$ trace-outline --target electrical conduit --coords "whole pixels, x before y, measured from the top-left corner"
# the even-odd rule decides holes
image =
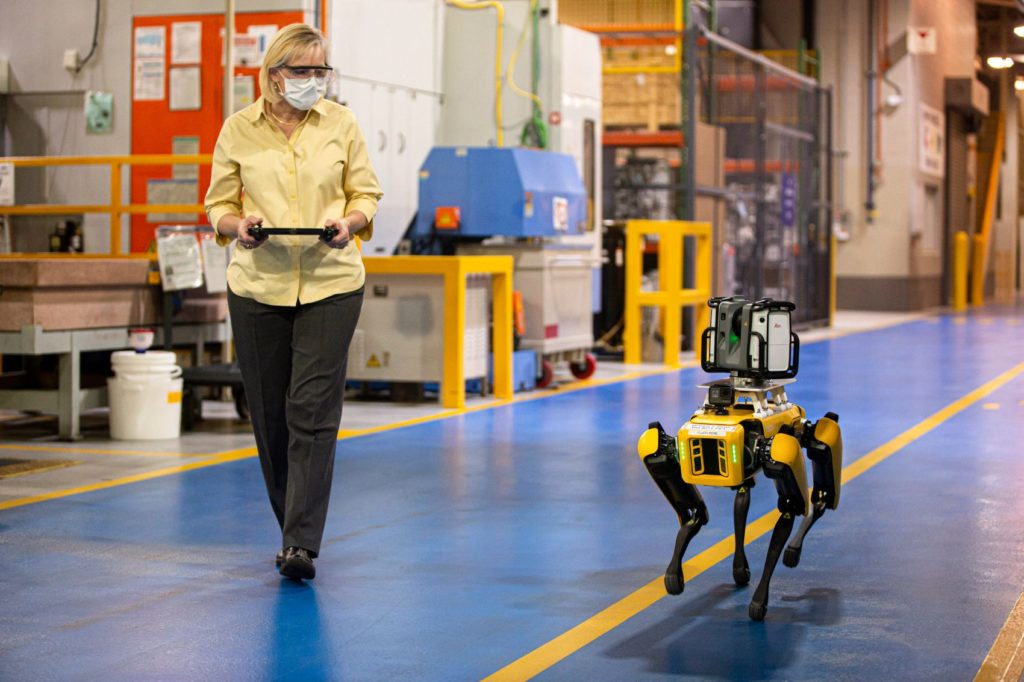
[[[527,146],[543,149],[547,147],[547,133],[543,118],[543,103],[537,94],[539,79],[539,63],[538,18],[539,14],[536,0],[531,0],[530,11],[531,16],[524,25],[508,65],[506,78],[510,88],[514,93],[533,102],[531,117],[522,131],[520,143]],[[532,85],[532,91],[528,92],[522,89],[514,80],[515,67],[524,43],[526,34],[532,24],[533,30],[533,52],[531,81]]]

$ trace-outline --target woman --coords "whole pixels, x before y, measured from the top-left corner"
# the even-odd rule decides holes
[[[236,238],[238,245],[228,268],[228,301],[238,358],[267,490],[282,533],[282,549],[276,561],[282,575],[298,580],[313,578],[327,513],[337,433],[340,424],[348,349],[361,308],[365,272],[354,236],[368,240],[381,191],[357,123],[350,110],[322,98],[333,72],[326,62],[327,42],[319,31],[302,23],[284,27],[269,44],[259,76],[261,98],[225,121],[217,142],[205,209],[222,245]],[[327,242],[314,237],[278,236],[255,239],[250,230],[254,227],[333,227],[338,233]]]

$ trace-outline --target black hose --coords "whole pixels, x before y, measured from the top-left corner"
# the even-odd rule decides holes
[[[94,24],[94,29],[91,48],[89,52],[83,60],[79,64],[75,70],[76,74],[80,72],[84,66],[93,56],[98,45],[98,35],[100,15],[100,0],[96,0],[96,4]]]

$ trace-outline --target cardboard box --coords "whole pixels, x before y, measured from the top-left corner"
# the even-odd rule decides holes
[[[147,283],[150,263],[147,259],[70,257],[66,258],[25,258],[0,259],[0,331],[19,331],[23,326],[40,325],[46,330],[59,330],[148,325],[159,324],[161,317],[161,289]]]

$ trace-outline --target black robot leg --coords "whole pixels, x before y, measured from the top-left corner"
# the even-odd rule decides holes
[[[671,561],[666,570],[665,580],[666,592],[677,596],[684,590],[684,580],[682,570],[682,558],[690,541],[708,521],[707,508],[697,487],[683,481],[675,439],[667,434],[658,422],[652,422],[638,444],[638,451],[649,473],[677,514],[681,527],[677,534]]]
[[[807,533],[817,520],[823,516],[826,509],[826,504],[820,500],[813,503],[811,514],[805,517],[800,526],[796,534],[785,550],[783,561],[784,565],[791,568],[798,566],[800,560],[802,549],[802,543]],[[817,490],[813,497],[818,498]]]
[[[770,581],[793,527],[795,516],[806,514],[808,506],[808,494],[803,455],[800,443],[789,428],[771,438],[759,442],[755,449],[755,456],[761,463],[765,475],[774,481],[778,495],[778,509],[781,514],[772,534],[762,576],[751,601],[748,612],[752,620],[763,620],[766,615]]]
[[[734,505],[734,526],[735,548],[732,570],[734,581],[737,586],[746,586],[750,580],[750,572],[748,562],[745,553],[745,533],[750,503],[750,489],[753,485],[754,481],[750,479],[737,489]]]
[[[811,514],[804,519],[797,533],[785,551],[783,562],[787,567],[796,567],[800,562],[803,540],[809,530],[824,514],[827,509],[837,509],[841,488],[842,466],[842,442],[841,431],[838,425],[838,415],[829,411],[821,420],[805,429],[801,441],[812,464],[814,491],[811,499],[812,505]]]
[[[751,619],[760,621],[765,618],[771,578],[780,556],[794,524],[794,516],[789,513],[783,513],[776,524],[771,538],[762,576],[754,594],[748,609],[748,613]]]

